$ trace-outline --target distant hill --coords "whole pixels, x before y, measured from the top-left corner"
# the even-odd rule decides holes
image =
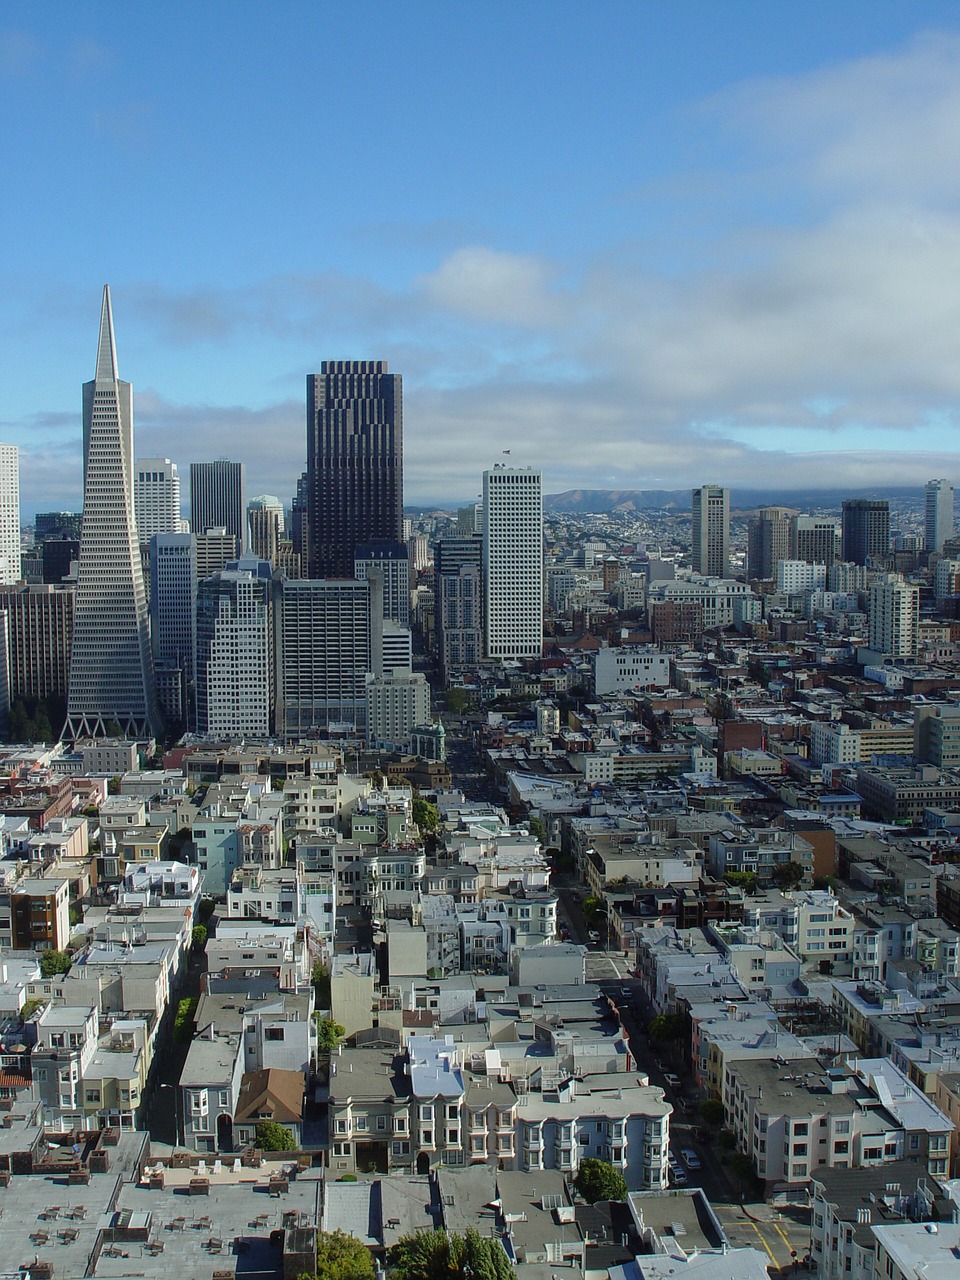
[[[685,488],[674,490],[592,490],[578,489],[544,496],[544,511],[553,514],[626,514],[657,510],[689,511],[691,503],[691,489]],[[850,498],[870,498],[890,501],[891,507],[915,506],[923,501],[923,489],[916,487],[825,490],[742,489],[731,486],[731,509],[748,511],[764,505],[777,505],[805,511],[812,509],[836,509],[838,515],[843,500]]]

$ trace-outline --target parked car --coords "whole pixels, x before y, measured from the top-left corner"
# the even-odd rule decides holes
[[[588,940],[593,945],[599,945],[601,940],[601,936],[599,932],[595,930],[590,930],[588,933]]]
[[[686,1186],[689,1182],[687,1175],[681,1166],[675,1166],[671,1165],[669,1169],[669,1180],[672,1185],[681,1186]]]
[[[683,1148],[680,1152],[680,1156],[686,1166],[691,1170],[699,1170],[701,1167],[701,1162],[699,1157],[696,1152],[689,1148]]]
[[[675,1091],[679,1091],[682,1087],[682,1082],[676,1074],[668,1071],[664,1073],[664,1077],[665,1081],[670,1088]]]

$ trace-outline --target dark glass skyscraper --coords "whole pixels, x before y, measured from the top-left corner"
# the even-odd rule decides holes
[[[223,459],[210,462],[190,463],[190,478],[191,528],[195,534],[203,534],[213,528],[223,528],[235,538],[238,551],[244,546],[246,529],[245,470],[243,463]]]
[[[389,374],[384,361],[323,361],[320,374],[307,378],[307,573],[310,578],[353,578],[356,548],[376,540],[401,541],[403,493],[402,466],[402,380],[399,374]]]
[[[870,561],[882,561],[890,552],[890,522],[889,503],[883,500],[849,499],[842,502],[842,552],[843,560],[864,566]]]

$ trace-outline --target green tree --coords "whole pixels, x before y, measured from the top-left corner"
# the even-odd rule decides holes
[[[205,946],[207,941],[208,933],[207,927],[202,924],[197,924],[192,931],[192,945],[195,950],[202,950]]]
[[[443,1230],[410,1234],[402,1237],[390,1251],[388,1261],[396,1280],[466,1280],[469,1276],[481,1280],[512,1280],[513,1268],[499,1240],[481,1236],[475,1229],[468,1228],[464,1235],[450,1234]]]
[[[20,1012],[20,1017],[22,1022],[26,1022],[36,1011],[47,1004],[47,999],[33,997],[26,1000]]]
[[[315,989],[315,1000],[318,1007],[324,1009],[329,1008],[331,998],[330,975],[327,965],[321,960],[317,960],[312,967],[311,980]]]
[[[675,1014],[660,1014],[652,1018],[647,1028],[648,1037],[651,1041],[665,1043],[681,1039],[685,1033],[684,1021],[681,1015]]]
[[[48,978],[67,973],[71,966],[72,961],[70,955],[64,951],[56,950],[48,950],[41,953],[40,960],[41,976]]]
[[[599,1200],[622,1200],[626,1198],[627,1188],[623,1175],[612,1165],[599,1159],[588,1158],[581,1161],[574,1184],[578,1192],[587,1202],[592,1204]]]
[[[801,864],[794,862],[776,864],[773,870],[773,879],[776,885],[782,888],[792,888],[800,884],[804,875],[804,869]]]
[[[195,1013],[199,1002],[197,997],[185,997],[178,1002],[174,1023],[174,1040],[178,1043],[186,1043],[192,1038],[195,1028]]]
[[[108,795],[116,795],[120,794],[121,781],[119,777],[113,777],[108,780]]]
[[[741,1183],[754,1182],[756,1177],[753,1164],[750,1156],[742,1152],[737,1152],[732,1155],[730,1162],[731,1170]]]
[[[535,837],[543,847],[547,844],[548,838],[546,829],[541,819],[534,816],[529,818],[527,824],[531,835]]]
[[[583,913],[588,925],[593,926],[596,924],[599,918],[604,904],[602,899],[594,895],[590,895],[583,901]]]
[[[713,1128],[719,1128],[724,1122],[724,1107],[722,1102],[715,1098],[706,1098],[699,1103],[699,1114],[704,1123]]]
[[[435,833],[440,823],[440,812],[438,806],[425,800],[419,796],[415,796],[412,805],[412,811],[413,821],[422,832]]]
[[[331,1053],[335,1051],[345,1035],[345,1028],[340,1024],[329,1018],[318,1018],[317,1023],[318,1038],[317,1036],[318,1051],[322,1053]]]
[[[372,1256],[368,1248],[356,1237],[338,1229],[330,1232],[320,1231],[317,1238],[317,1280],[374,1280],[375,1268]]]
[[[724,874],[724,882],[732,886],[738,886],[742,888],[745,894],[752,895],[756,893],[757,887],[757,875],[753,872],[728,872]]]
[[[454,687],[446,690],[445,695],[445,701],[447,710],[454,715],[463,715],[469,707],[469,697],[463,689]]]
[[[294,1150],[296,1145],[291,1130],[274,1121],[262,1121],[257,1124],[255,1136],[255,1146],[262,1151],[281,1152]]]

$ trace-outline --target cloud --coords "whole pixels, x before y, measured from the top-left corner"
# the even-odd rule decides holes
[[[424,276],[417,282],[426,297],[433,305],[472,320],[522,326],[554,324],[562,317],[563,303],[553,287],[553,270],[550,264],[538,257],[504,252],[487,247],[474,245],[458,249],[445,258],[435,272]]]

